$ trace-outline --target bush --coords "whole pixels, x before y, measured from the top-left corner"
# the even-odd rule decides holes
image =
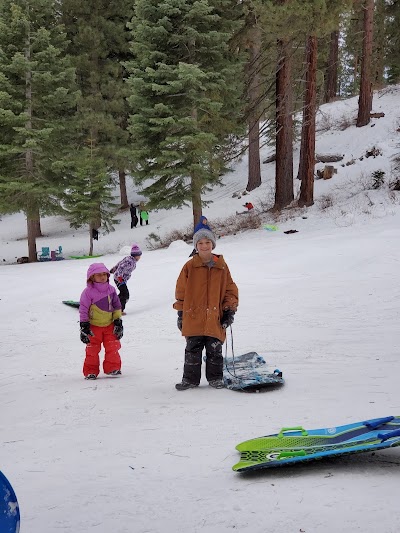
[[[381,170],[377,170],[372,173],[372,183],[371,188],[375,190],[380,189],[384,183],[385,179],[385,172]]]
[[[322,195],[321,195],[317,201],[320,209],[323,210],[327,209],[333,206],[333,199],[332,195],[326,194]]]
[[[239,215],[233,215],[225,219],[214,219],[210,222],[210,226],[217,238],[228,235],[234,234],[252,229],[256,229],[261,227],[262,221],[260,215],[255,212],[250,211]],[[174,230],[162,237],[154,233],[150,233],[147,238],[148,247],[152,250],[163,248],[167,248],[171,243],[178,240],[182,240],[188,243],[192,242],[193,232],[192,225],[182,230]]]
[[[400,191],[400,178],[396,178],[389,183],[389,187],[391,191]]]

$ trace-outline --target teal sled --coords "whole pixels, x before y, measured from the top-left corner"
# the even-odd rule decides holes
[[[256,352],[249,352],[242,355],[233,357],[226,358],[223,375],[225,387],[232,390],[242,392],[263,392],[271,388],[275,388],[284,384],[282,372],[278,369],[271,370],[267,365],[264,359]]]
[[[67,300],[63,301],[62,302],[62,303],[68,306],[75,308],[79,308],[80,304],[79,301]]]
[[[0,470],[0,533],[18,533],[20,529],[20,514],[18,502],[13,488],[8,480]]]
[[[240,461],[232,467],[235,472],[247,472],[256,470],[300,463],[335,456],[381,450],[390,447],[400,446],[400,416],[389,416],[384,418],[378,418],[335,427],[307,430],[300,426],[282,428],[279,433],[265,436],[245,441],[235,447],[241,453]]]

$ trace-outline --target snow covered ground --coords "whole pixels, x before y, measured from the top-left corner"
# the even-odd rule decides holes
[[[79,299],[90,260],[74,260],[22,265],[11,264],[27,252],[23,215],[3,216],[0,225],[0,339],[0,470],[9,478],[18,496],[21,512],[21,533],[161,533],[238,531],[248,533],[376,533],[395,533],[399,530],[398,481],[400,470],[400,448],[245,475],[230,470],[240,457],[234,446],[243,440],[279,431],[282,426],[329,427],[377,417],[400,414],[399,378],[400,372],[400,248],[400,193],[390,193],[386,186],[375,192],[364,188],[374,170],[384,170],[388,180],[393,156],[398,150],[400,88],[392,88],[375,95],[373,112],[385,111],[385,118],[374,119],[368,127],[330,130],[317,136],[317,153],[344,153],[343,164],[355,158],[354,165],[340,166],[332,181],[315,181],[315,206],[307,210],[288,211],[275,233],[261,229],[219,238],[216,252],[223,254],[239,287],[240,303],[233,328],[235,354],[257,350],[271,366],[282,369],[287,383],[281,389],[255,395],[209,388],[204,380],[200,388],[178,393],[173,385],[181,379],[185,344],[176,327],[176,314],[172,307],[176,279],[192,248],[179,240],[165,250],[145,251],[129,285],[132,297],[128,304],[121,350],[123,377],[84,381],[82,374],[84,346],[79,340],[78,312],[61,304],[62,299]],[[100,237],[94,252],[104,254],[99,260],[111,267],[133,241],[145,248],[149,232],[164,234],[191,224],[191,209],[180,210],[151,212],[149,226],[129,230],[129,213],[123,213],[115,232]],[[210,222],[241,210],[245,199],[257,206],[269,198],[274,176],[274,164],[263,165],[263,186],[244,198],[232,198],[232,192],[243,191],[248,180],[245,159],[225,178],[226,186],[209,193],[213,203],[204,211]],[[88,252],[87,231],[70,230],[61,217],[48,217],[42,226],[45,236],[38,240],[38,246],[63,247],[66,256]],[[320,121],[334,123],[356,117],[356,98],[323,106]],[[382,156],[358,159],[374,146],[382,151]],[[132,188],[130,201],[139,198]]]

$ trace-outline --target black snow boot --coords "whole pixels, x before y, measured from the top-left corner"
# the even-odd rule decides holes
[[[194,384],[183,379],[181,383],[177,383],[175,386],[175,388],[179,391],[187,390],[187,389],[199,387],[198,386],[197,384]]]
[[[210,386],[217,389],[225,388],[225,385],[223,380],[221,379],[217,379],[209,382],[209,386]]]

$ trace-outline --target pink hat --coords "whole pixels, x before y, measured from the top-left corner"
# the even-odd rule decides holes
[[[87,281],[89,281],[92,275],[100,273],[107,273],[109,279],[110,273],[106,266],[102,263],[94,263],[89,266],[87,273]]]

